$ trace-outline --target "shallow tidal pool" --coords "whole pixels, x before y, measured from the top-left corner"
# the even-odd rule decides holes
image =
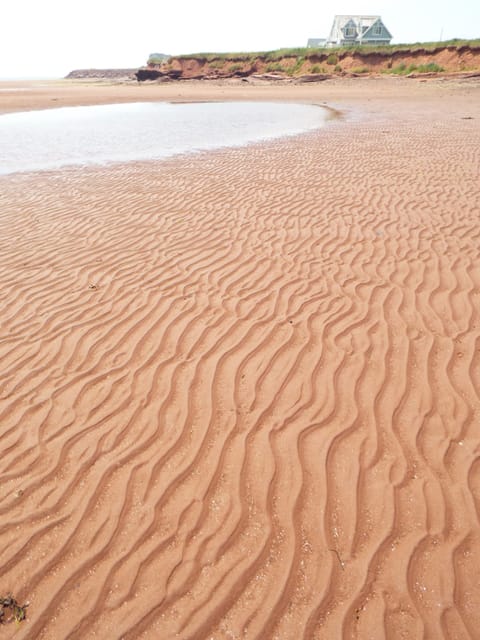
[[[174,155],[217,148],[242,145],[305,132],[321,127],[329,116],[328,110],[317,105],[259,102],[153,103],[142,102],[94,106],[67,107],[0,115],[0,174],[45,170],[74,165],[86,165],[167,158]]]

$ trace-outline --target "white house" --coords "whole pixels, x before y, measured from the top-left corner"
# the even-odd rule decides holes
[[[355,45],[368,44],[389,44],[392,38],[391,34],[383,23],[381,17],[377,15],[336,15],[329,36],[323,45],[321,39],[309,39],[306,47],[314,47],[325,46],[329,47]]]

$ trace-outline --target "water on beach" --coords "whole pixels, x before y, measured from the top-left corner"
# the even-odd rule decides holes
[[[94,106],[67,107],[0,115],[0,174],[51,169],[72,165],[102,164],[113,162],[158,159],[184,153],[239,145],[302,133],[323,126],[329,111],[316,105],[288,104],[260,102],[225,102],[221,103],[134,103]]]

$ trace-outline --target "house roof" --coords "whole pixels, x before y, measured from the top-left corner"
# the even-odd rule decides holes
[[[373,32],[373,26],[378,22],[380,23],[383,30],[383,33],[381,37],[386,36],[391,39],[392,35],[382,22],[380,18],[378,18],[372,25],[365,30],[362,36],[364,38],[368,38],[371,34],[371,32],[375,35]]]
[[[357,37],[360,37],[366,33],[373,25],[373,24],[379,20],[381,21],[381,16],[377,15],[335,15],[333,24],[328,41],[335,42],[343,39],[344,37],[342,30],[348,22],[352,21],[354,24],[357,31]]]

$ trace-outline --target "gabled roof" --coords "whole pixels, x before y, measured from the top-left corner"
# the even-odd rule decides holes
[[[357,38],[360,39],[367,33],[376,22],[381,21],[381,16],[377,15],[335,15],[333,24],[328,41],[331,42],[336,42],[344,39],[344,29],[351,21],[357,30]],[[385,29],[390,38],[393,36]]]
[[[379,18],[363,33],[362,38],[366,38],[371,35],[373,34],[373,27],[378,24],[380,24],[382,28],[383,33],[381,34],[391,39],[392,35],[385,26],[379,16]]]

